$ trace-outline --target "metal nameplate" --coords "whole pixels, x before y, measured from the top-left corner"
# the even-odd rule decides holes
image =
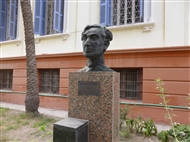
[[[99,96],[100,94],[100,82],[86,81],[78,81],[78,95],[83,95],[94,96],[92,95],[96,96]]]

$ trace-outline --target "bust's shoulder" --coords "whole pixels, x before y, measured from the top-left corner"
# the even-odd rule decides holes
[[[110,71],[112,72],[115,71],[110,68],[104,65],[97,65],[95,69],[93,70],[96,71]]]
[[[108,67],[104,65],[98,65],[93,69],[92,69],[87,66],[86,66],[78,71],[79,72],[83,72],[96,71],[105,71],[114,72],[114,70],[113,70]]]
[[[77,71],[80,72],[88,72],[89,70],[89,69],[86,65],[85,67]]]

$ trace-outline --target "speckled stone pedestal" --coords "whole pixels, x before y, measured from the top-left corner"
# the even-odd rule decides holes
[[[69,117],[77,118],[82,119],[89,120],[89,142],[118,142],[119,132],[119,99],[120,77],[119,73],[115,72],[72,72],[70,73],[69,74],[69,109],[68,113]],[[79,95],[78,92],[78,83],[82,81],[93,82],[99,82],[100,84],[100,95]]]

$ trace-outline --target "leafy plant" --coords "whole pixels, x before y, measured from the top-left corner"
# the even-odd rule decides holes
[[[122,125],[123,127],[123,123],[124,125],[127,119],[127,116],[129,112],[129,107],[127,105],[123,108],[120,108],[120,132],[119,132],[121,136],[125,137],[126,138],[130,137],[130,132],[128,128],[128,127],[123,128]]]
[[[153,120],[149,118],[148,119],[147,121],[143,121],[142,128],[141,128],[143,132],[144,136],[148,136],[148,137],[153,135],[156,136],[157,134],[157,128]]]
[[[176,124],[175,126],[174,124],[174,129],[170,129],[168,132],[170,136],[171,135],[173,138],[174,136],[174,131],[175,129],[175,133],[177,138],[180,142],[182,141],[185,142],[189,142],[190,140],[190,125],[180,124]]]
[[[141,117],[137,119],[135,118],[130,119],[126,120],[126,125],[128,128],[130,132],[137,133],[141,133],[145,136],[148,137],[154,135],[156,136],[157,134],[157,128],[153,120],[149,118],[145,121],[144,121]]]
[[[46,125],[44,124],[40,126],[40,130],[45,133],[46,131]]]
[[[119,132],[121,136],[125,137],[126,138],[130,137],[130,133],[129,129],[126,128],[125,130]]]
[[[170,111],[171,110],[168,105],[169,100],[166,100],[165,89],[163,88],[164,82],[159,77],[157,80],[156,78],[157,85],[156,85],[158,90],[159,90],[161,94],[157,94],[162,98],[163,102],[161,104],[163,105],[167,113],[166,115],[165,115],[167,119],[169,119],[171,126],[172,126],[170,130],[166,131],[162,131],[158,134],[158,138],[162,140],[162,142],[169,142],[171,139],[175,141],[173,142],[190,142],[190,125],[181,124],[173,122],[173,116],[175,116],[175,114],[171,114]],[[190,94],[189,97],[186,99],[190,100]]]
[[[168,133],[168,131],[163,131],[165,130],[161,131],[158,135],[158,138],[163,142],[170,142],[168,141],[172,138],[171,137]]]
[[[158,78],[159,79],[156,79],[157,84],[156,85],[156,90],[157,88],[160,92],[161,93],[157,95],[161,97],[163,101],[161,103],[164,107],[166,111],[165,117],[169,120],[172,127],[171,129],[173,129],[173,135],[176,142],[179,142],[177,138],[177,135],[174,128],[173,116],[177,116],[174,114],[172,114],[171,115],[170,110],[173,110],[169,108],[168,105],[169,100],[166,99],[165,90],[164,86],[163,88],[164,83],[162,79]]]
[[[46,125],[44,124],[40,126],[40,132],[41,130],[44,134],[42,136],[44,139],[44,135],[46,132]]]
[[[168,141],[174,139],[175,142],[176,142],[176,140],[174,136],[174,129],[175,131],[176,137],[178,141],[183,142],[189,142],[190,140],[190,125],[180,124],[175,124],[173,129],[172,127],[171,129],[166,131],[162,131],[158,134],[158,138],[162,140],[162,142],[170,142]]]
[[[130,133],[139,133],[143,134],[143,135],[148,137],[153,135],[157,135],[157,130],[156,125],[155,125],[153,120],[151,119],[150,118],[145,121],[140,117],[138,118],[128,118],[127,116],[129,112],[129,108],[130,107],[126,106],[125,107],[120,109],[120,134],[124,137],[126,138],[130,137]],[[122,127],[125,123],[126,127]]]
[[[133,119],[130,119],[126,120],[126,127],[130,130],[128,131],[133,132],[133,130],[135,119],[131,118]]]
[[[130,131],[131,132],[136,133],[140,132],[139,129],[140,131],[139,127],[140,129],[140,122],[141,118],[135,119],[137,118],[130,118],[132,119],[127,119],[126,121],[126,125]]]
[[[129,112],[129,107],[127,105],[123,108],[120,108],[120,131],[122,127],[122,126],[125,122],[127,120],[127,116]]]

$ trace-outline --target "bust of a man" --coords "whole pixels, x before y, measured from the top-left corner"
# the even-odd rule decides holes
[[[104,53],[108,47],[113,37],[112,33],[105,27],[100,25],[95,24],[93,25],[87,25],[82,33],[82,37],[81,37],[83,48],[83,55],[87,58],[87,62],[85,67],[78,71],[80,72],[99,71],[114,71],[108,67],[104,64]]]

